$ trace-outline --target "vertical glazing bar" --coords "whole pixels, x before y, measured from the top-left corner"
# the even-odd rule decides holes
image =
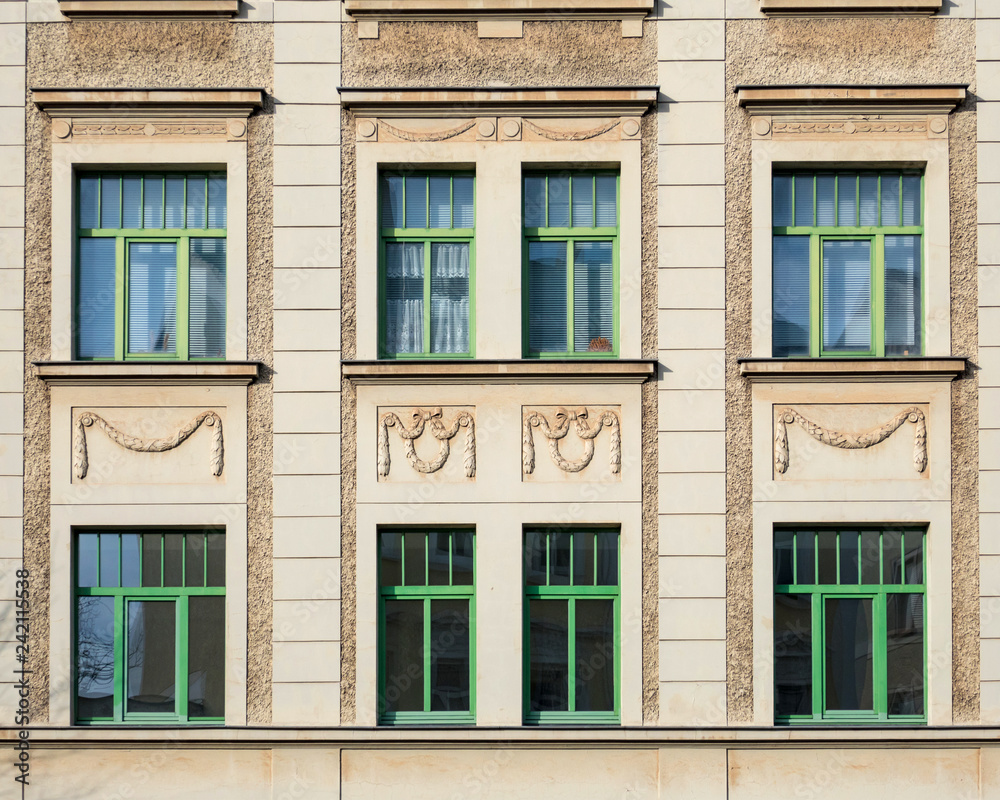
[[[123,561],[122,552],[122,540],[120,534],[115,534],[117,550],[117,565],[118,569],[117,580],[117,586],[122,587],[123,566],[122,561]]]
[[[165,579],[164,574],[165,552],[165,542],[166,536],[161,533],[160,538],[160,587],[163,588]]]
[[[900,585],[905,585],[907,582],[906,571],[906,557],[907,553],[906,546],[906,531],[902,530],[900,534],[901,574],[899,580]]]
[[[793,530],[792,539],[792,584],[798,584],[797,559],[797,542],[798,532]]]
[[[841,585],[841,553],[840,540],[841,532],[838,530],[835,534],[835,553],[836,575],[836,584]]]
[[[431,615],[431,599],[428,597],[423,599],[424,618],[423,635],[424,654],[423,663],[423,706],[422,711],[426,712],[431,710],[431,680],[432,668]]]
[[[568,603],[568,615],[567,619],[568,639],[567,643],[568,649],[568,683],[567,690],[569,702],[568,709],[571,713],[576,711],[576,662],[575,653],[576,647],[575,598],[569,598]]]
[[[187,532],[181,534],[181,571],[180,586],[187,586],[186,566],[187,540]]]
[[[424,569],[424,585],[430,585],[430,573],[429,552],[430,536],[429,532],[424,534],[423,539]]]
[[[575,585],[574,564],[574,544],[577,533],[570,532],[569,551],[569,579],[570,585]]]
[[[188,647],[189,599],[187,595],[180,595],[176,601],[175,616],[176,622],[175,626],[177,639],[175,667],[176,683],[175,711],[180,717],[182,722],[188,722],[188,695],[189,691],[188,658]]]
[[[203,535],[203,544],[202,548],[203,564],[203,586],[207,587],[209,586],[207,570],[208,554],[207,537],[208,533],[204,530]]]
[[[812,714],[815,719],[820,719],[826,706],[825,687],[823,680],[823,660],[825,649],[824,645],[826,634],[823,624],[822,602],[823,596],[817,592],[810,594],[811,606],[811,625],[813,634],[811,643],[812,667],[811,673],[812,687]]]
[[[116,722],[121,722],[124,717],[124,702],[126,674],[125,665],[126,644],[124,640],[126,635],[127,626],[125,622],[126,604],[123,595],[116,595],[113,600],[114,616],[113,626],[114,630],[112,675],[113,681],[113,717]]]

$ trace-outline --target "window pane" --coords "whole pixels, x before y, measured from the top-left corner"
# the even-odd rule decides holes
[[[426,585],[426,540],[427,536],[425,533],[407,532],[404,536],[404,585],[409,586],[419,586]]]
[[[529,709],[534,712],[545,711],[569,711],[568,682],[568,602],[564,600],[536,600],[529,601]]]
[[[433,586],[446,586],[450,584],[450,533],[433,532],[428,534],[428,569],[427,584]]]
[[[100,537],[100,586],[107,588],[120,586],[119,576],[120,572],[119,554],[120,538],[118,534],[102,533]]]
[[[167,175],[165,179],[165,227],[177,229],[185,227],[185,177],[181,175]]]
[[[424,625],[423,600],[386,600],[384,604],[385,622],[385,663],[383,708],[388,712],[411,711],[425,711],[423,686],[424,681],[423,636]]]
[[[829,240],[823,242],[822,289],[823,315],[823,349],[828,352],[867,351],[871,349],[871,242],[867,240]]]
[[[141,198],[142,186],[142,176],[123,176],[122,183],[123,207],[122,212],[123,216],[122,227],[126,229],[137,229],[142,227],[142,202]]]
[[[386,243],[386,275],[385,280],[386,302],[386,333],[385,348],[388,353],[424,353],[424,252],[422,243]]]
[[[163,535],[158,533],[147,533],[142,535],[142,587],[160,587],[162,583],[162,541]]]
[[[188,640],[188,713],[190,717],[225,717],[225,598],[221,596],[202,597],[194,596],[189,599]]]
[[[449,175],[435,175],[429,177],[430,213],[430,222],[429,227],[438,229],[451,228],[451,179]]]
[[[202,175],[187,175],[186,213],[186,228],[202,229],[206,227],[207,215],[207,194],[206,177]]]
[[[472,531],[454,531],[452,535],[452,584],[458,586],[473,586],[474,574],[474,544]]]
[[[104,175],[101,180],[101,228],[121,229],[121,188],[119,176]]]
[[[837,584],[837,578],[837,535],[835,531],[820,531],[817,536],[818,557],[817,562],[818,571],[817,584]]]
[[[137,601],[127,602],[127,657],[126,712],[159,713],[173,714],[176,710],[176,638],[175,601]]]
[[[572,582],[574,586],[595,586],[595,572],[596,536],[595,532],[578,531],[573,534],[573,578]]]
[[[814,224],[814,213],[813,178],[812,174],[796,174],[795,179],[795,226],[810,226]]]
[[[109,718],[113,716],[114,664],[114,597],[78,597],[77,602],[76,639],[76,715],[78,719]]]
[[[857,226],[857,203],[858,177],[857,173],[840,173],[838,177],[838,226]]]
[[[80,228],[89,229],[99,228],[98,200],[99,186],[100,179],[97,175],[88,177],[80,177],[79,181],[78,202],[78,224]]]
[[[920,531],[906,531],[904,535],[904,550],[905,584],[919,584],[924,582],[923,575],[924,570],[923,553],[924,533]]]
[[[212,587],[222,587],[226,585],[225,575],[226,571],[225,546],[225,535],[221,533],[207,533],[207,578],[206,585]]]
[[[859,557],[858,550],[859,534],[855,532],[847,532],[841,531],[839,535],[840,585],[850,585],[859,583]]]
[[[525,534],[525,552],[524,556],[525,562],[525,584],[530,585],[546,585],[547,557],[547,545],[548,537],[542,532],[532,531]]]
[[[382,179],[381,202],[381,226],[388,228],[403,228],[403,177],[383,175]]]
[[[183,585],[183,572],[184,544],[182,534],[164,534],[164,558],[163,571],[164,575],[163,582],[163,587],[179,587]]]
[[[99,536],[95,534],[80,534],[77,539],[77,578],[76,587],[94,587],[99,585],[98,574],[98,554]]]
[[[192,587],[204,587],[205,552],[204,541],[204,534],[200,532],[192,532],[185,535],[185,586]]]
[[[878,226],[878,173],[862,173],[860,177],[860,226]]]
[[[575,711],[613,711],[615,707],[615,691],[614,601],[608,599],[576,599],[575,604],[575,636],[576,680]]]
[[[862,531],[861,536],[861,583],[869,585],[881,583],[880,549],[881,535],[879,531]]]
[[[552,532],[549,537],[550,542],[549,585],[570,585],[570,559],[571,537],[569,533],[561,532]]]
[[[794,563],[793,558],[794,534],[790,531],[775,531],[774,571],[775,585],[786,585],[794,583]]]
[[[453,204],[453,228],[474,228],[474,180],[472,176],[454,176],[452,180]]]
[[[402,534],[395,532],[380,533],[380,586],[402,586]]]
[[[897,585],[902,583],[902,558],[901,554],[902,536],[901,531],[887,531],[882,534],[883,562],[883,580],[885,584]]]
[[[774,175],[772,189],[772,225],[777,226],[789,226],[793,224],[792,205],[792,176],[785,174],[780,175]]]
[[[921,250],[921,236],[884,236],[885,293],[885,350],[887,356],[920,355],[922,351]]]
[[[907,226],[921,224],[921,175],[904,175],[902,179],[902,225]]]
[[[574,243],[574,352],[592,352],[609,351],[613,350],[614,312],[613,242],[578,241]]]
[[[431,333],[433,353],[469,353],[469,324],[470,302],[469,279],[470,274],[469,245],[465,243],[431,243]]]
[[[774,358],[809,354],[810,320],[810,240],[808,236],[774,236],[773,241],[773,287],[772,292],[773,314],[772,345]]]
[[[143,227],[156,229],[163,228],[164,222],[164,180],[162,176],[144,176],[143,189]]]
[[[775,599],[774,638],[775,668],[775,711],[776,715],[812,714],[812,640],[811,595],[777,594]]]
[[[406,200],[405,211],[405,222],[407,228],[428,228],[427,211],[427,179],[423,177],[405,177]]]
[[[906,714],[924,715],[924,597],[920,594],[888,594],[886,598],[887,606],[886,618],[888,711],[889,715]]]
[[[469,711],[471,707],[470,680],[470,621],[468,600],[449,599],[445,600],[431,600],[431,665],[431,711]]]
[[[826,710],[873,710],[873,669],[872,598],[825,598],[825,640]]]
[[[572,180],[572,225],[578,227],[594,227],[594,176],[590,174],[574,176]]]
[[[225,358],[226,318],[226,238],[191,238],[190,242],[189,263],[189,354],[191,358]]]
[[[225,228],[227,211],[226,180],[225,175],[210,175],[208,182],[208,228]]]
[[[822,173],[817,176],[817,226],[836,226],[836,175],[832,173]]]
[[[132,241],[129,245],[128,304],[128,352],[132,354],[159,353],[176,353],[176,291],[177,265],[176,242],[137,243]]]
[[[566,175],[550,175],[548,182],[548,227],[569,227],[570,223],[569,195],[570,185],[570,178]]]
[[[617,203],[617,190],[618,176],[611,174],[599,174],[596,178],[596,221],[597,227],[614,227],[618,226]]]
[[[545,201],[545,189],[546,181],[545,176],[535,175],[526,175],[524,179],[524,226],[528,228],[545,227],[546,206]]]
[[[140,538],[138,534],[121,534],[121,561],[122,579],[121,586],[126,587],[137,587],[141,586],[140,573]]]
[[[797,577],[796,583],[802,585],[809,585],[815,583],[815,534],[811,532],[798,532],[796,536],[797,559],[796,557]]]
[[[567,348],[567,244],[563,242],[529,242],[528,249],[529,271],[529,349],[534,352],[565,352]]]
[[[600,532],[597,536],[597,545],[598,549],[597,556],[598,563],[597,580],[597,585],[604,586],[614,586],[619,584],[618,552],[619,536],[618,532]]]
[[[898,173],[883,173],[881,177],[881,225],[886,228],[900,225],[900,177]]]
[[[113,358],[115,354],[115,296],[116,244],[115,239],[81,238],[79,244],[78,259],[76,323],[77,327],[77,356],[82,359],[97,358]]]

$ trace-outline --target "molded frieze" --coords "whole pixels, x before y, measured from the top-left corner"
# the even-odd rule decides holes
[[[404,476],[399,476],[399,468],[392,478],[412,479],[414,474],[421,476],[431,475],[442,471],[449,462],[452,441],[463,428],[465,432],[461,461],[461,475],[456,474],[456,469],[445,470],[445,477],[474,479],[476,472],[476,441],[474,407],[433,408],[427,409],[416,408],[402,409],[378,409],[377,469],[380,482],[390,477],[392,465],[392,440],[399,439],[410,470],[403,469]],[[417,450],[417,440],[422,440],[424,452],[423,456]],[[430,451],[434,441],[437,445],[436,453]]]
[[[546,141],[565,142],[639,140],[641,127],[638,118],[629,116],[597,117],[538,118],[493,116],[462,119],[446,118],[425,118],[397,119],[363,118],[358,120],[356,130],[358,142],[463,142]]]
[[[558,476],[550,469],[541,469],[541,463],[536,463],[535,430],[545,439],[551,463],[563,475],[574,475],[585,471],[592,464],[595,454],[595,441],[606,427],[609,432],[606,437],[608,444],[607,473],[616,477],[620,475],[622,459],[621,442],[620,407],[582,407],[571,410],[561,407],[547,407],[532,409],[525,408],[522,412],[522,472],[524,476],[534,476],[538,466],[541,479],[552,479]],[[593,480],[598,476],[588,473],[587,480]],[[575,435],[569,437],[571,429]]]

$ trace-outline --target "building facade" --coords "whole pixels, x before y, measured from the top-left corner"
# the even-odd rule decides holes
[[[1000,798],[1000,133],[1000,5],[993,0],[475,0],[8,0],[0,5],[0,730],[13,755],[2,795],[34,798],[697,798],[846,797],[888,786],[915,798]]]

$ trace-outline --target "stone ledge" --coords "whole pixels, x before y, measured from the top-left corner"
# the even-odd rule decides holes
[[[48,384],[73,385],[131,385],[249,385],[259,376],[260,363],[253,361],[199,362],[136,362],[82,362],[39,361],[33,363],[38,378]]]
[[[752,116],[793,113],[797,114],[864,113],[896,113],[948,114],[966,99],[967,85],[954,84],[926,85],[800,85],[785,86],[745,85],[735,87],[739,104]]]
[[[468,384],[541,384],[564,383],[613,384],[641,384],[656,376],[656,361],[649,360],[537,361],[533,360],[469,361],[429,361],[342,361],[342,374],[357,385]]]
[[[76,118],[106,118],[204,116],[247,116],[263,106],[265,91],[258,88],[229,88],[207,89],[181,88],[145,89],[77,88],[31,88],[32,101],[42,110],[52,115],[72,116]]]
[[[760,10],[768,16],[863,16],[872,15],[893,16],[916,15],[932,15],[941,9],[943,0],[760,0]]]
[[[231,18],[239,13],[239,0],[59,0],[59,9],[63,15],[72,19],[202,19]]]
[[[899,359],[889,358],[825,358],[821,359],[799,358],[784,359],[776,358],[750,358],[738,359],[741,374],[751,382],[771,383],[806,382],[858,382],[862,383],[879,382],[953,381],[966,370],[966,359],[961,357],[916,357]]]
[[[426,21],[449,20],[475,21],[493,17],[508,17],[522,20],[579,18],[590,19],[642,19],[654,10],[654,0],[576,0],[569,2],[562,0],[345,0],[345,11],[356,19],[367,19],[377,21]]]

